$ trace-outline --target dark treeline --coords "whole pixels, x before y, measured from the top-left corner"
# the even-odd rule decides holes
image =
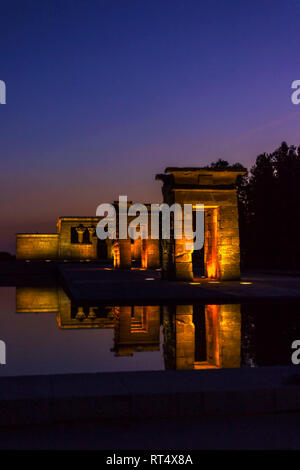
[[[241,261],[243,267],[253,267],[295,269],[300,269],[300,186],[300,147],[289,146],[284,141],[280,147],[270,154],[265,153],[258,156],[254,165],[246,175],[238,178],[238,192],[241,250]],[[243,169],[242,165],[238,163],[230,166],[228,162],[221,159],[211,165],[212,168]]]

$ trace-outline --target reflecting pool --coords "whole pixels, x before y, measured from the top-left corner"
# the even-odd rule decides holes
[[[47,287],[0,287],[0,339],[6,343],[6,365],[0,365],[0,376],[90,372],[129,371],[174,369],[211,369],[282,365],[291,365],[292,343],[295,339],[300,339],[300,304],[234,304],[212,305],[197,304],[185,305],[98,305],[90,304],[78,305],[70,299],[61,287],[51,286]]]

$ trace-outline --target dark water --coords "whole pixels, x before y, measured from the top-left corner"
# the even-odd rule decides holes
[[[127,371],[177,369],[195,369],[291,365],[292,342],[300,337],[300,304],[249,304],[211,305],[117,306],[75,305],[60,287],[0,287],[0,339],[6,343],[6,365],[0,365],[0,376],[111,371]]]

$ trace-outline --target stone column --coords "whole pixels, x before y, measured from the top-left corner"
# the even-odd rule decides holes
[[[153,239],[152,239],[148,239],[147,241],[146,239],[147,245],[146,251],[147,267],[149,269],[154,269],[159,268],[160,264],[159,242],[159,240]]]
[[[83,310],[83,307],[78,307],[78,308],[75,318],[80,321],[83,321],[86,317],[86,316]]]
[[[113,240],[108,238],[107,240],[106,238],[107,255],[107,259],[109,260],[113,260],[114,257],[113,252]]]
[[[217,251],[218,235],[218,208],[209,208],[205,210],[205,227],[204,250],[204,258],[205,274],[207,278],[217,279],[219,276],[218,255]]]
[[[88,319],[93,320],[95,320],[97,317],[94,310],[95,310],[95,307],[89,307]]]
[[[230,201],[231,203],[219,208],[219,227],[217,245],[217,251],[219,270],[219,278],[222,280],[236,280],[240,279],[240,253],[239,238],[238,211],[236,193],[231,192]]]
[[[83,243],[83,236],[86,229],[84,228],[86,227],[78,226],[80,227],[76,227],[76,229],[78,236],[78,241],[79,243]]]
[[[120,266],[120,248],[118,240],[113,240],[112,250],[113,256],[113,264],[114,268],[118,269]]]
[[[119,239],[114,241],[114,266],[115,268],[124,269],[131,269],[131,240],[129,239]]]
[[[221,366],[223,368],[236,368],[240,367],[241,359],[241,308],[240,304],[227,304],[225,305],[220,305],[219,314],[219,325]]]
[[[195,360],[195,328],[193,322],[193,305],[182,305],[176,307],[176,369],[193,369]]]
[[[130,239],[127,239],[123,240],[119,240],[120,250],[120,268],[125,269],[131,269],[131,241]]]
[[[91,245],[93,242],[93,238],[95,231],[95,227],[88,227],[89,234],[89,238]]]

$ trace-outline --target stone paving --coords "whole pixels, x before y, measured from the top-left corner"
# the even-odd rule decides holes
[[[243,275],[240,281],[225,281],[221,282],[205,279],[197,279],[192,282],[183,282],[160,280],[160,270],[148,270],[134,269],[130,271],[114,270],[109,267],[86,263],[72,264],[58,265],[60,279],[67,292],[75,301],[86,302],[92,301],[105,304],[112,301],[116,304],[136,303],[152,305],[172,302],[179,304],[190,304],[194,302],[215,303],[235,303],[259,301],[295,301],[300,300],[300,277],[293,277],[265,274],[253,274]]]

